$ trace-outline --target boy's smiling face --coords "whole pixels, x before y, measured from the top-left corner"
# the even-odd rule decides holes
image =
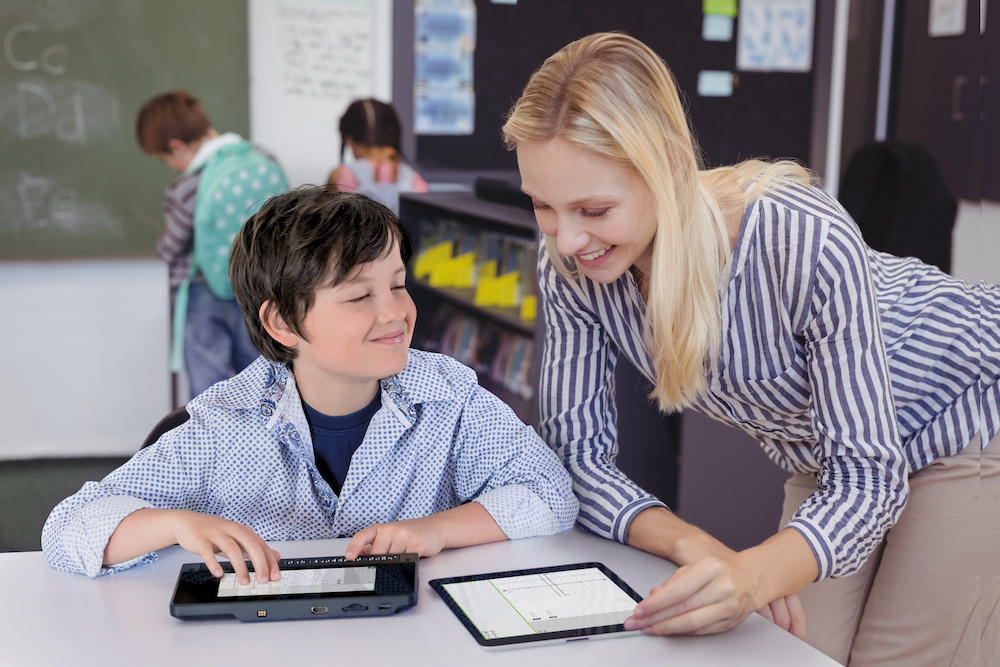
[[[279,323],[271,333],[280,343],[297,350],[293,370],[300,393],[305,402],[323,414],[344,415],[360,410],[374,398],[379,380],[399,372],[405,367],[416,316],[416,308],[405,287],[406,272],[397,244],[393,243],[389,251],[375,261],[357,266],[345,280],[336,286],[317,288],[313,305],[302,320],[301,329],[305,337],[299,337]]]

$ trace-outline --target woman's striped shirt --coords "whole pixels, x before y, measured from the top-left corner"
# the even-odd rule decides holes
[[[914,259],[903,259],[871,250],[842,206],[822,191],[806,186],[781,189],[754,202],[746,209],[727,281],[722,284],[722,339],[717,355],[706,360],[708,388],[697,397],[695,408],[756,436],[772,460],[786,470],[817,474],[818,488],[787,524],[801,533],[816,553],[821,578],[851,574],[864,562],[899,516],[908,495],[907,475],[939,457],[959,452],[981,428],[981,441],[988,444],[999,426],[1000,289],[982,284],[972,287]],[[656,371],[642,340],[646,306],[629,271],[608,285],[560,276],[541,243],[538,274],[547,325],[541,379],[541,434],[569,468],[582,508],[577,522],[587,530],[625,543],[630,521],[642,510],[662,503],[635,485],[613,465],[618,448],[612,371],[621,352],[653,383]]]

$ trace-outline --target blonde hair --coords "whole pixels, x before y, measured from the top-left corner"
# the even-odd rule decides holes
[[[652,193],[657,219],[650,274],[645,277],[648,291],[644,341],[656,368],[656,382],[651,395],[666,413],[687,407],[706,385],[706,355],[717,350],[721,333],[720,280],[728,270],[731,251],[725,221],[727,215],[741,214],[747,202],[787,183],[810,183],[810,173],[797,163],[786,161],[771,163],[755,160],[702,172],[702,158],[691,133],[673,76],[661,58],[647,46],[624,33],[597,33],[573,42],[548,58],[529,80],[520,99],[514,105],[501,131],[509,151],[520,143],[558,138],[586,149],[635,171]],[[573,279],[580,274],[557,251],[553,238],[544,239],[557,271]]]

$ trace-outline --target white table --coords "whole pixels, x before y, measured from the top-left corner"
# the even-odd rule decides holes
[[[41,552],[0,553],[0,665],[130,665],[184,667],[191,665],[263,665],[267,667],[337,665],[367,666],[382,665],[506,665],[529,666],[648,665],[832,666],[837,663],[755,614],[728,633],[702,637],[652,637],[640,635],[604,641],[582,642],[492,652],[481,648],[426,582],[434,578],[589,561],[602,561],[642,595],[673,573],[675,565],[654,556],[574,529],[556,536],[491,544],[444,552],[419,563],[420,588],[417,606],[389,617],[245,623],[233,620],[183,621],[170,617],[168,605],[181,563],[199,561],[195,556],[175,546],[160,551],[158,562],[94,580],[50,569]],[[284,558],[343,555],[348,539],[272,543]]]

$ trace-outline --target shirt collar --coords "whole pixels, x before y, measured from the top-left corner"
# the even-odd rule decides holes
[[[448,378],[446,367],[410,349],[406,366],[401,372],[380,381],[384,405],[407,427],[412,426],[416,419],[415,406],[421,403],[452,400],[457,396]],[[268,362],[268,369],[265,381],[265,390],[260,403],[261,415],[267,419],[266,428],[273,428],[291,400],[298,397],[293,374],[287,364],[276,362]]]
[[[229,132],[218,136],[204,142],[199,148],[191,162],[183,173],[188,174],[200,169],[204,164],[208,160],[217,153],[220,148],[227,145],[242,142],[243,138],[238,134],[233,132]]]

